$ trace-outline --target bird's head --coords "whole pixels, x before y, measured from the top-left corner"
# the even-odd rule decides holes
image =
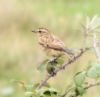
[[[35,30],[32,30],[32,32],[40,34],[44,34],[49,33],[48,29],[44,28],[39,28]]]

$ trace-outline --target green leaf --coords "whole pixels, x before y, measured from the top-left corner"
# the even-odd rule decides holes
[[[42,89],[37,90],[37,93],[42,97],[46,97],[50,96],[51,97],[51,95],[58,95],[58,91],[56,89],[52,88],[43,87]]]
[[[100,64],[93,63],[95,64],[92,64],[90,68],[89,68],[87,72],[87,76],[93,78],[99,78],[100,76]]]
[[[51,93],[52,94],[57,95],[58,93],[58,91],[57,90],[53,88],[49,88],[49,90]]]
[[[56,60],[59,65],[63,64],[64,62],[64,60],[60,58]]]
[[[48,90],[43,93],[43,94],[47,96],[51,96],[51,94],[49,90]]]
[[[86,71],[82,71],[84,72],[78,72],[74,77],[74,81],[77,87],[78,86],[82,86],[83,82],[84,83],[86,75]]]
[[[49,60],[47,59],[45,60],[38,65],[37,69],[40,71],[44,71],[46,67],[46,65],[47,65]]]
[[[49,74],[54,74],[55,69],[55,65],[51,65],[50,63],[48,64],[47,65],[46,69]]]
[[[29,82],[26,86],[26,90],[29,91],[33,91],[34,89],[34,83],[33,82]]]
[[[97,73],[96,68],[92,67],[92,69],[91,67],[87,73],[87,75],[88,77],[97,78]]]
[[[80,86],[76,87],[75,91],[77,96],[81,95],[82,96],[85,92],[85,91],[84,87],[80,87],[82,86],[78,87]]]
[[[25,92],[24,95],[24,97],[29,97],[33,95],[33,93],[31,92]]]

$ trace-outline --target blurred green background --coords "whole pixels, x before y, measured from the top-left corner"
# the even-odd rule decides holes
[[[36,37],[30,30],[35,29],[39,27],[44,27],[48,28],[52,32],[59,36],[66,44],[67,47],[77,49],[85,46],[85,40],[83,36],[83,34],[81,30],[81,23],[85,21],[86,16],[90,16],[91,17],[95,15],[99,15],[100,13],[100,0],[0,0],[0,97],[22,97],[23,93],[23,91],[19,85],[13,82],[18,80],[23,81],[26,83],[26,84],[30,82],[38,82],[45,77],[45,71],[41,73],[41,72],[37,70],[38,65],[45,57],[45,55],[38,44]],[[73,75],[77,72],[82,70],[86,68],[88,62],[94,61],[96,60],[94,55],[89,52],[85,54],[78,60],[72,65],[68,67],[65,71],[60,72],[55,78],[53,78],[49,81],[52,86],[57,88],[58,90],[63,91],[66,87],[72,80]],[[96,87],[89,90],[84,96],[85,97],[100,97],[100,87]]]

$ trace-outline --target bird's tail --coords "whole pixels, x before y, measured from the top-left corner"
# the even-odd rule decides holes
[[[64,49],[64,51],[67,55],[74,56],[74,54],[73,50],[69,49]]]

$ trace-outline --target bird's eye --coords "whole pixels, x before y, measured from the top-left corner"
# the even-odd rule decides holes
[[[39,34],[40,33],[43,31],[39,30]]]

